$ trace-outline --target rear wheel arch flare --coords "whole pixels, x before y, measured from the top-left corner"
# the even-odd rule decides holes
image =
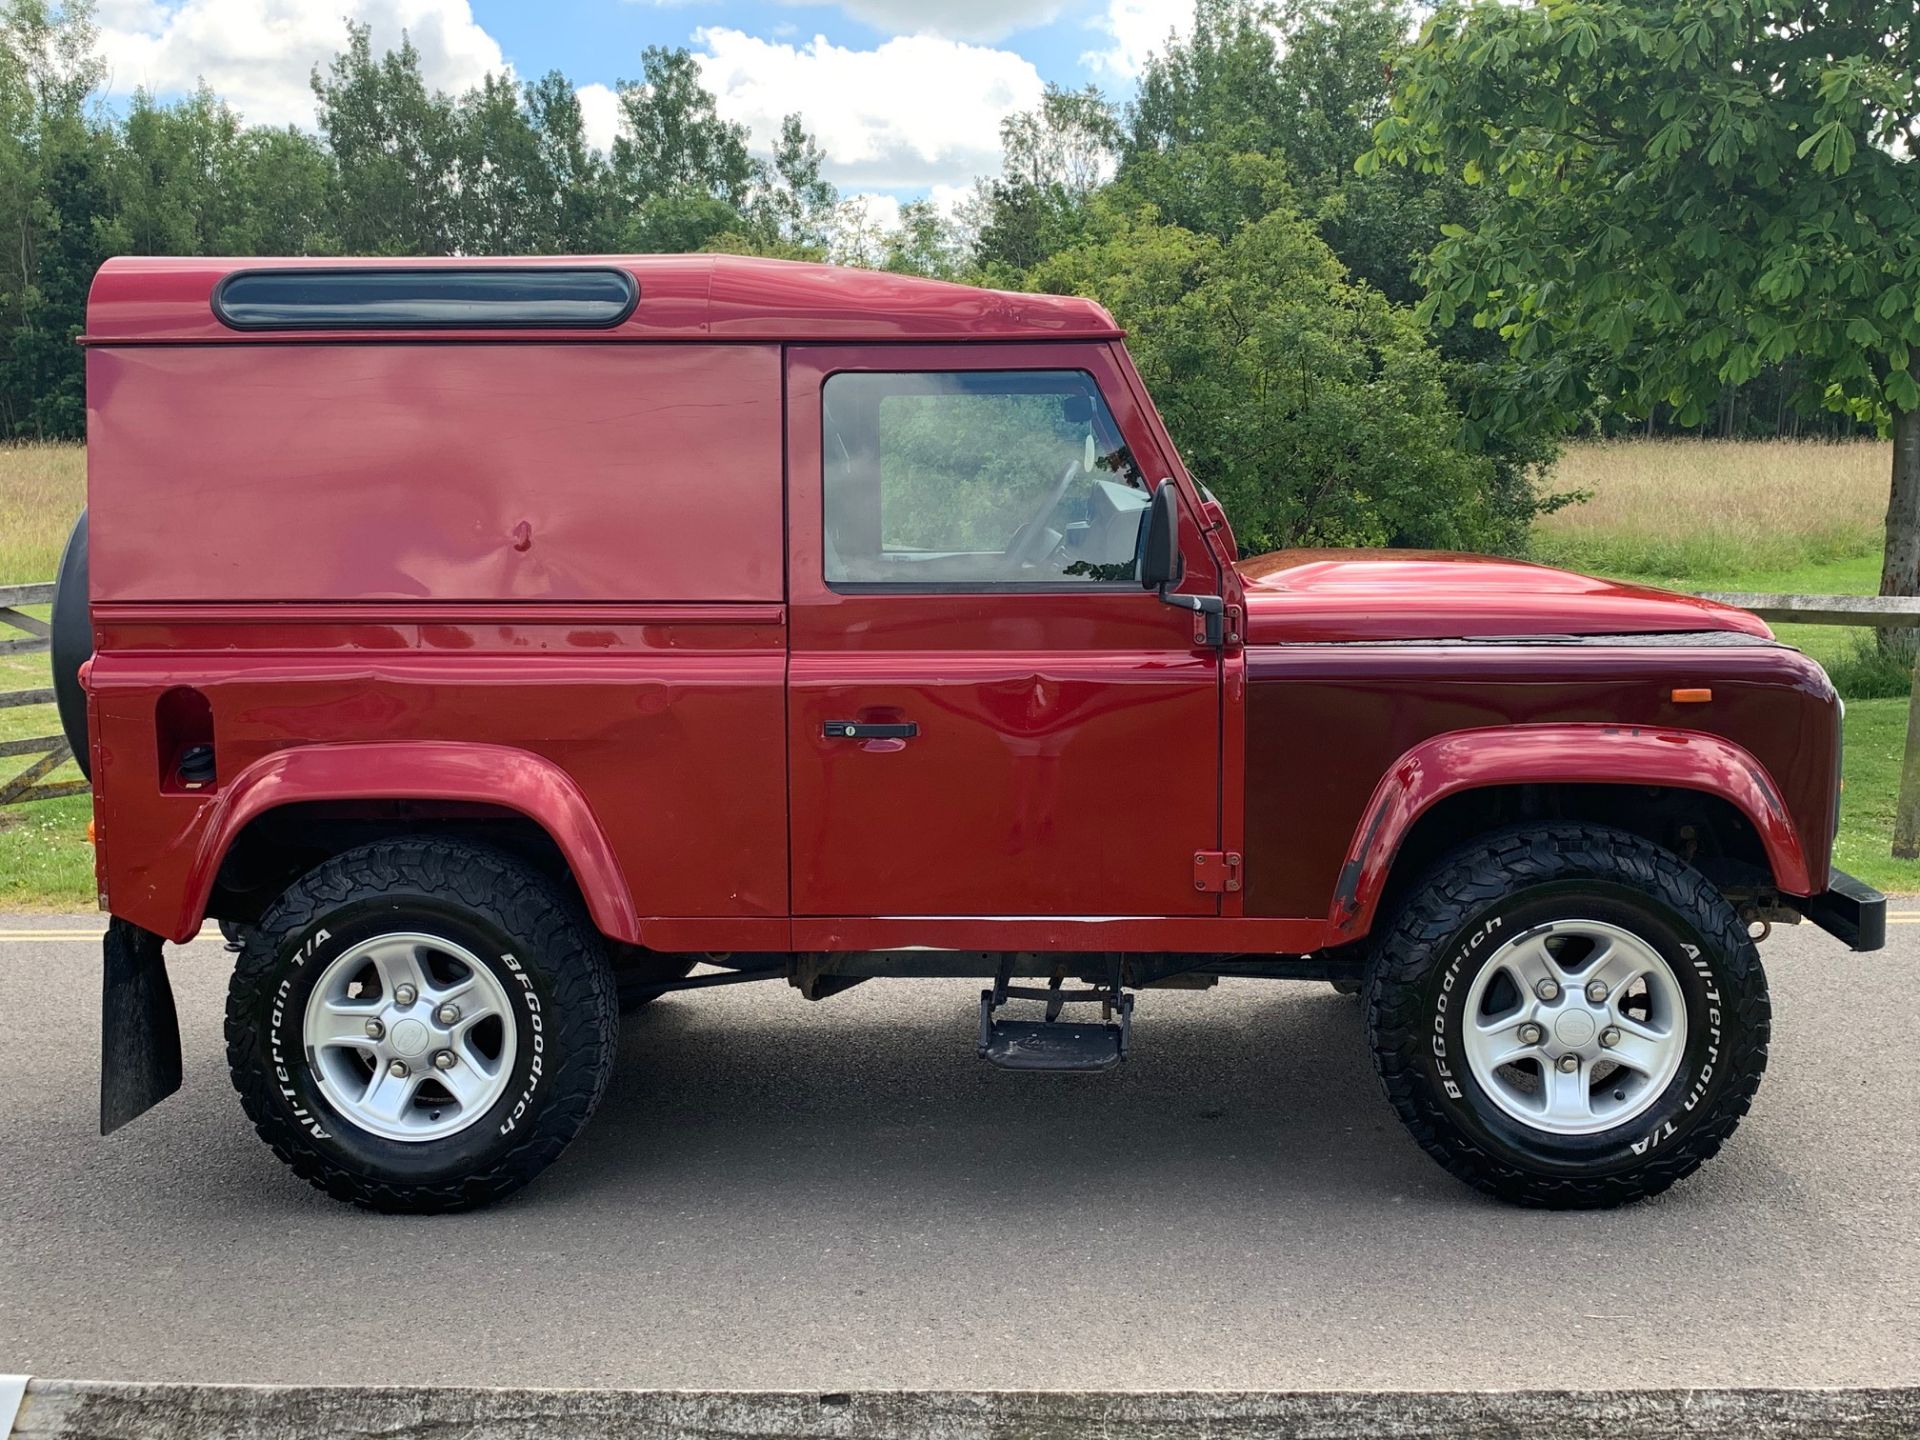
[[[238,849],[294,807],[339,824],[335,829],[349,834],[356,820],[362,833],[410,834],[504,822],[543,838],[563,865],[564,880],[577,891],[597,930],[612,940],[639,943],[639,920],[619,862],[581,790],[557,764],[530,752],[505,746],[407,742],[390,744],[308,746],[277,752],[254,763],[225,786],[202,827],[175,938],[197,932],[219,877],[246,853]]]

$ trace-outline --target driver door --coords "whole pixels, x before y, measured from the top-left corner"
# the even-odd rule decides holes
[[[1151,486],[1176,469],[1107,345],[1039,344],[789,349],[790,846],[795,916],[1029,919],[1215,914],[1219,897],[1195,888],[1195,854],[1220,844],[1220,653],[1196,639],[1194,617],[1141,589],[1132,577],[1135,540]],[[1218,572],[1197,529],[1180,537],[1187,576],[1181,588],[1217,592]]]

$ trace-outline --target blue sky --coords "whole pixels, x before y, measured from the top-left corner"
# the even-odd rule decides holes
[[[648,45],[687,46],[696,56],[723,115],[747,126],[756,148],[769,146],[784,113],[800,111],[827,154],[827,173],[846,193],[882,196],[880,219],[900,199],[926,195],[949,204],[998,164],[1000,121],[1033,105],[1047,81],[1076,86],[1093,80],[1118,99],[1130,93],[1142,59],[1191,14],[1192,0],[608,0],[98,0],[110,95],[125,95],[142,86],[162,96],[180,95],[202,79],[252,122],[311,125],[307,76],[342,46],[344,16],[368,24],[377,50],[397,44],[403,29],[419,48],[428,82],[454,92],[505,68],[525,78],[559,68],[579,87],[592,139],[609,144],[616,121],[613,85],[640,74],[640,55]]]
[[[620,79],[618,61],[624,56],[630,72],[636,68],[631,59],[648,45],[693,46],[698,29],[720,26],[800,44],[818,34],[839,47],[872,48],[894,35],[913,31],[913,25],[874,23],[832,5],[771,3],[767,0],[687,0],[664,4],[633,0],[551,0],[541,5],[511,0],[476,0],[472,7],[476,20],[495,36],[521,69],[560,68],[579,83]],[[1113,42],[1097,27],[1107,8],[1099,0],[1080,0],[1047,19],[1048,5],[1021,6],[1037,24],[1019,24],[996,43],[1029,59],[1045,79],[1072,85],[1113,78],[1095,71],[1082,57]],[[915,7],[904,4],[892,8],[905,15]],[[885,8],[868,13],[884,17]]]

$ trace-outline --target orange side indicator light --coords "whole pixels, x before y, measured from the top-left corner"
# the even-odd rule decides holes
[[[1671,701],[1676,704],[1698,704],[1709,703],[1712,699],[1712,692],[1710,688],[1674,688],[1671,693]]]
[[[87,842],[91,845],[97,843],[96,821],[91,818],[87,821],[86,832],[86,836]]]

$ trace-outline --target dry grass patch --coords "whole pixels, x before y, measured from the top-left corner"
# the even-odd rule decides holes
[[[1781,571],[1879,552],[1891,463],[1890,446],[1880,442],[1623,440],[1570,443],[1549,479],[1548,490],[1589,492],[1590,498],[1541,519],[1535,530],[1540,557],[1590,570],[1701,582],[1757,571]]]
[[[0,584],[22,584],[53,580],[66,538],[85,501],[85,449],[78,443],[0,446]]]

